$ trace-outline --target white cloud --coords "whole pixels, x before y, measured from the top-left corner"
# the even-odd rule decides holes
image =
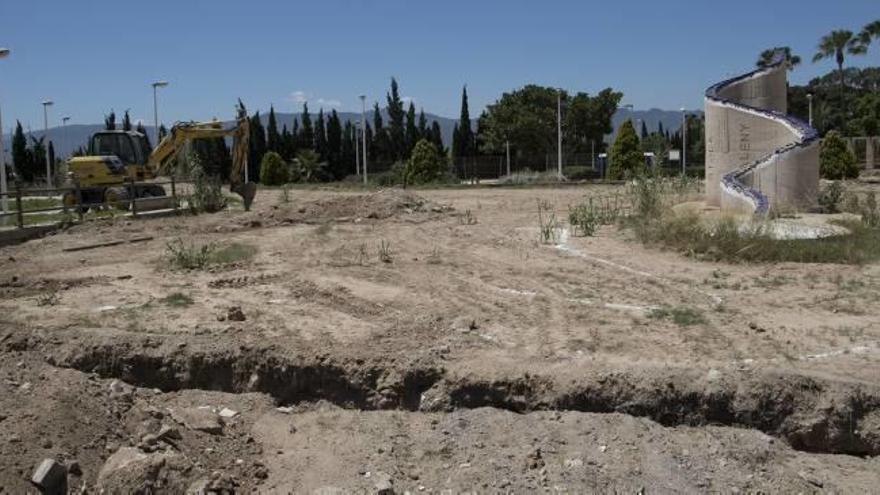
[[[323,106],[334,107],[340,107],[342,102],[338,101],[340,100],[319,98],[317,101],[318,104]]]
[[[287,98],[288,101],[300,103],[304,103],[310,100],[308,94],[301,90],[298,90],[291,93]]]

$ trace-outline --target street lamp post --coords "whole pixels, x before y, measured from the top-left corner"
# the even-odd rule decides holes
[[[681,154],[682,172],[682,176],[686,176],[686,161],[687,139],[687,133],[686,110],[682,107],[680,110],[682,114],[682,147]]]
[[[44,100],[42,103],[44,111],[44,137],[47,142],[45,143],[46,165],[47,188],[51,189],[53,184],[52,180],[50,159],[48,151],[49,142],[48,135],[48,107],[53,105],[55,103],[51,100]]]
[[[72,118],[69,116],[63,116],[62,119],[62,138],[65,142],[65,146],[66,145],[67,137],[67,133],[66,128],[67,122]]]
[[[0,196],[1,194],[0,203],[2,203],[2,209],[3,213],[8,213],[7,181],[5,151],[3,144],[3,137],[2,116],[0,116]],[[0,58],[4,58],[8,56],[11,51],[7,48],[0,47]],[[4,222],[6,217],[4,215]]]
[[[561,182],[563,176],[562,171],[562,137],[561,114],[561,88],[557,93],[557,155],[558,177]]]
[[[161,80],[160,81],[156,81],[151,84],[153,89],[154,103],[154,114],[155,136],[155,145],[158,145],[160,139],[159,130],[159,125],[157,99],[157,88],[161,87],[165,87],[168,85],[168,81]]]
[[[813,95],[812,93],[808,93],[807,95],[809,111],[808,116],[808,123],[810,127],[813,127]]]
[[[360,128],[360,123],[356,121],[354,129],[355,148],[356,166],[356,176],[360,176],[360,140],[359,136]]]
[[[366,95],[360,95],[359,97],[362,102],[362,116],[361,120],[362,126],[362,132],[363,158],[362,162],[363,180],[364,185],[368,184],[367,183],[367,165],[368,161],[367,156],[366,130],[365,111],[365,101]]]

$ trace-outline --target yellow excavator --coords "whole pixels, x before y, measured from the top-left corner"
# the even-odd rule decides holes
[[[67,192],[63,198],[65,206],[73,208],[77,205],[127,205],[133,192],[136,199],[166,196],[163,186],[148,181],[167,173],[170,164],[177,153],[190,139],[233,137],[232,168],[230,175],[230,190],[242,197],[244,208],[248,211],[256,193],[256,184],[242,181],[248,154],[249,124],[245,106],[239,100],[236,123],[232,128],[224,128],[221,122],[180,122],[175,124],[167,135],[151,151],[145,135],[139,132],[115,130],[97,132],[91,136],[88,149],[88,156],[74,157],[68,160],[69,178],[79,182],[81,202],[77,201],[75,193]]]

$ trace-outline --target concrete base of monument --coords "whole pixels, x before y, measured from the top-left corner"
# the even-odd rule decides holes
[[[681,203],[672,208],[677,214],[696,213],[705,222],[715,222],[725,218],[732,218],[739,221],[742,233],[756,233],[765,234],[777,240],[818,239],[849,234],[850,230],[838,224],[842,221],[859,221],[859,216],[847,213],[831,214],[807,213],[797,213],[775,218],[759,218],[749,214],[736,214],[725,211],[701,201]]]

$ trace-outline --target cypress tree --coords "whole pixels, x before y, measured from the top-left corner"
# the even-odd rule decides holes
[[[304,103],[301,118],[302,123],[298,141],[299,141],[299,148],[304,149],[314,149],[315,143],[314,132],[310,115],[308,109],[307,103]]]
[[[409,157],[416,143],[421,139],[416,122],[416,117],[414,104],[411,101],[406,116],[406,156]]]
[[[645,120],[642,120],[641,125],[641,139],[644,139],[648,137],[648,133],[647,126]]]
[[[329,157],[327,147],[327,136],[323,111],[322,107],[319,111],[315,125],[315,150],[322,160],[328,161]]]
[[[142,122],[138,122],[136,129],[136,133],[137,132],[143,135],[146,141],[148,148],[152,148],[152,146],[149,135],[148,135],[147,131]]]
[[[663,126],[662,121],[658,121],[658,134],[662,136],[664,136],[665,135]]]
[[[250,126],[249,151],[248,163],[251,174],[251,179],[255,181],[258,174],[258,168],[266,151],[265,131],[261,122],[259,111],[257,111],[251,119]]]
[[[378,102],[375,102],[373,112],[373,120],[372,139],[367,139],[367,142],[372,144],[368,148],[368,155],[371,161],[375,162],[384,161],[388,159],[393,159],[393,153],[390,147],[390,140],[388,135],[388,131],[384,126],[382,117]]]
[[[132,129],[132,125],[129,113],[129,110],[125,110],[123,119],[122,128],[123,131],[131,131]]]
[[[159,135],[159,140],[160,140],[165,137],[168,133],[168,131],[164,124],[160,124],[158,135]]]
[[[105,130],[116,130],[116,117],[115,113],[111,108],[111,112],[107,115],[105,115]]]
[[[326,133],[327,139],[326,141],[327,157],[331,173],[334,179],[339,180],[345,177],[345,164],[342,159],[343,129],[336,110],[332,110],[327,122]]]
[[[27,141],[21,125],[19,121],[17,121],[11,144],[12,148],[12,156],[14,169],[18,177],[25,182],[33,182],[33,175],[32,165],[27,146]]]
[[[461,141],[459,134],[459,124],[455,122],[452,134],[452,153],[453,157],[458,157],[462,156],[460,152]]]
[[[392,76],[391,83],[391,89],[390,93],[386,94],[387,104],[387,110],[389,118],[388,134],[389,148],[389,157],[395,161],[401,160],[405,158],[407,149],[405,132],[404,127],[404,120],[405,114],[402,101],[399,96],[397,81]]]
[[[274,106],[270,106],[270,111],[266,130],[267,134],[267,151],[273,151],[280,154],[281,148],[281,141],[277,126],[276,116],[274,110]]]
[[[418,124],[418,135],[422,138],[428,138],[429,136],[428,132],[429,130],[427,122],[426,116],[423,109],[420,109],[419,119]]]
[[[460,157],[475,155],[474,144],[474,136],[469,115],[469,109],[467,91],[466,86],[463,86],[460,117],[458,124],[458,131],[454,136],[454,142],[453,146],[458,150],[455,156]]]
[[[346,120],[342,133],[342,139],[340,149],[340,168],[344,170],[343,177],[355,173],[356,160],[355,155],[355,135],[356,129],[350,120]]]
[[[444,146],[441,128],[438,122],[434,120],[431,127],[431,140],[437,148],[442,155],[446,155],[446,150]]]
[[[300,134],[299,125],[299,120],[294,117],[291,131],[290,140],[290,156],[291,158],[295,157],[300,147],[299,138]]]
[[[51,168],[53,178],[57,177],[56,176],[56,158],[55,154],[54,145],[50,139],[48,147],[48,160],[50,164],[50,170]]]

